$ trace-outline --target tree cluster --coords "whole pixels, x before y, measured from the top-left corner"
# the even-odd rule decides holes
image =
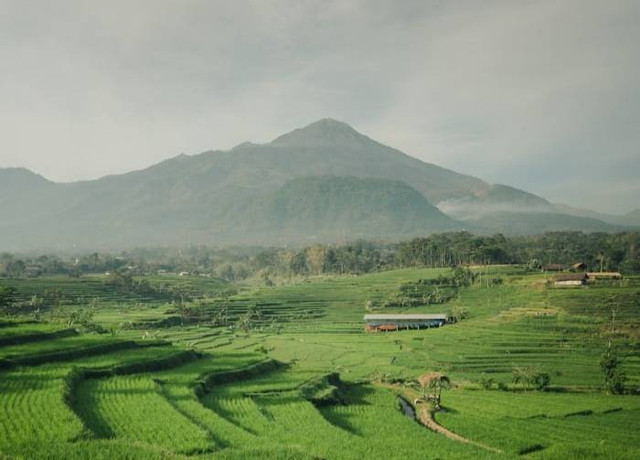
[[[106,254],[20,256],[6,253],[0,255],[0,276],[13,278],[54,274],[77,276],[93,273],[127,273],[131,275],[143,275],[163,272],[213,276],[232,282],[241,281],[250,277],[261,277],[268,286],[275,277],[300,276],[313,276],[323,274],[362,274],[393,268],[416,267],[459,267],[467,265],[496,264],[520,264],[529,269],[535,270],[546,264],[560,264],[568,266],[577,262],[584,262],[590,270],[609,270],[640,274],[640,232],[604,233],[554,232],[536,236],[506,237],[500,233],[492,236],[474,235],[468,232],[455,232],[429,235],[398,243],[361,240],[345,244],[319,244],[302,248],[233,247],[224,249],[202,246],[183,248],[143,248],[123,252],[118,255]],[[458,276],[454,281],[466,283],[470,282]],[[460,276],[472,276],[462,272]]]

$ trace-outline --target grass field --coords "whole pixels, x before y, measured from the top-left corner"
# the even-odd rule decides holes
[[[418,280],[438,277],[449,270],[405,269],[367,275],[308,278],[273,287],[229,286],[220,280],[203,278],[155,277],[149,283],[165,287],[179,284],[197,304],[199,315],[183,316],[176,325],[161,321],[181,314],[176,302],[159,295],[145,296],[113,290],[101,277],[0,280],[15,287],[21,300],[57,288],[63,296],[54,312],[43,311],[39,318],[0,318],[0,456],[19,458],[317,458],[513,458],[523,455],[540,458],[640,458],[640,339],[640,278],[576,289],[548,289],[544,275],[526,273],[516,267],[480,268],[479,283],[458,289],[449,302],[411,307],[382,307],[386,300],[408,292]],[[396,392],[429,371],[442,371],[451,378],[454,387],[443,392],[443,411],[435,414],[436,421],[456,434],[487,447],[451,440],[416,423],[400,412]],[[376,312],[461,313],[464,319],[440,328],[382,333],[364,333],[362,319],[366,305]],[[629,395],[605,395],[599,361],[611,339],[621,355]],[[551,381],[546,391],[529,390],[511,382],[515,368],[528,368],[549,374]],[[67,321],[70,313],[92,303],[93,319],[106,333]],[[499,276],[501,284],[486,282]]]

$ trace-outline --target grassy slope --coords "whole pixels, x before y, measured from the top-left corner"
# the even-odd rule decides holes
[[[359,382],[384,376],[413,377],[433,369],[445,370],[459,387],[445,393],[443,402],[449,411],[438,415],[438,421],[459,434],[503,450],[507,456],[532,448],[541,449],[529,455],[569,458],[633,458],[640,452],[639,422],[640,400],[635,396],[608,396],[592,391],[601,384],[599,365],[611,305],[616,306],[618,339],[630,385],[640,383],[637,328],[640,315],[638,282],[573,290],[546,290],[542,275],[522,275],[507,267],[493,267],[490,276],[504,276],[507,282],[497,287],[476,286],[464,289],[451,304],[414,308],[410,311],[445,312],[457,305],[470,312],[467,320],[438,329],[372,335],[361,332],[365,301],[386,299],[404,282],[437,276],[439,270],[401,270],[359,277],[328,277],[286,286],[250,289],[230,299],[230,308],[240,312],[257,303],[275,311],[273,316],[287,321],[274,328],[267,321],[248,333],[192,326],[162,329],[159,336],[204,350],[216,350],[213,356],[166,371],[88,381],[78,389],[86,421],[92,421],[97,439],[71,443],[60,440],[75,439],[82,430],[82,422],[66,413],[59,397],[61,379],[72,365],[110,363],[108,355],[96,361],[85,358],[74,363],[60,363],[3,372],[0,400],[3,413],[5,440],[18,435],[28,426],[37,442],[14,440],[0,448],[0,452],[38,455],[46,439],[56,439],[60,457],[92,452],[101,446],[124,458],[122,446],[132,445],[137,457],[204,452],[223,457],[305,458],[306,454],[332,458],[383,454],[390,457],[424,458],[425,452],[445,458],[474,458],[486,454],[475,447],[457,444],[425,430],[399,414],[392,392]],[[264,346],[275,359],[294,363],[286,369],[217,387],[199,400],[193,392],[193,384],[206,373],[241,367],[261,358],[252,351]],[[514,366],[532,366],[551,373],[553,385],[584,390],[588,393],[523,393],[477,390],[475,384],[483,375],[508,384]],[[351,404],[317,409],[297,394],[298,385],[316,376],[336,369],[348,384],[344,394]],[[142,305],[127,311],[112,302],[96,317],[106,322],[126,319],[128,314],[148,317],[161,316],[162,308]],[[75,337],[41,345],[42,351],[68,347]],[[122,337],[139,338],[140,331],[122,331]],[[61,420],[54,429],[36,421]],[[126,360],[130,350],[113,354],[117,360]],[[167,437],[165,420],[172,420],[171,441]],[[24,344],[29,353],[38,352],[38,344]],[[28,401],[25,411],[14,400]],[[311,309],[320,315],[303,315]],[[350,445],[348,452],[336,446]]]

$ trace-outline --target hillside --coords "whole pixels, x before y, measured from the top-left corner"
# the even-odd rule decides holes
[[[601,221],[615,226],[632,227],[640,227],[640,209],[637,209],[625,214],[621,215],[603,213],[585,209],[576,208],[562,204],[553,204],[553,208],[554,212],[580,217],[584,217]]]
[[[456,219],[482,218],[492,212],[555,211],[545,199],[505,185],[491,185],[479,179],[424,162],[375,141],[344,123],[329,119],[324,119],[263,144],[244,143],[228,151],[210,151],[191,156],[181,155],[139,171],[109,176],[96,180],[62,184],[54,183],[24,169],[0,169],[0,214],[0,250],[47,248],[83,248],[110,249],[146,245],[225,244],[243,243],[258,244],[300,243],[315,239],[349,239],[366,236],[397,238],[411,234],[422,234],[463,227],[433,208],[435,204]],[[343,183],[325,180],[328,176],[352,178]],[[297,182],[293,179],[325,176],[322,180]],[[373,182],[356,182],[354,178],[378,178]],[[601,229],[601,223],[590,221],[594,229]],[[585,221],[576,223],[581,230]]]
[[[24,168],[0,168],[0,210],[5,218],[17,215],[22,211],[22,202],[27,201],[37,201],[43,195],[55,188],[55,184],[49,181],[43,177]]]
[[[625,283],[592,284],[579,289],[544,288],[547,274],[523,271],[520,266],[478,266],[468,282],[456,287],[437,286],[455,272],[446,268],[388,270],[356,276],[336,274],[289,279],[280,285],[230,284],[215,278],[169,275],[143,277],[147,286],[162,286],[164,292],[191,293],[182,309],[165,300],[118,289],[105,275],[0,280],[18,291],[20,319],[0,315],[0,457],[38,459],[133,458],[156,459],[347,459],[380,458],[419,460],[427,458],[456,459],[534,458],[567,459],[636,459],[640,457],[640,369],[637,332],[640,325],[640,278],[625,274]],[[465,314],[457,321],[434,328],[410,328],[382,333],[364,332],[364,304],[379,314]],[[432,408],[417,392],[420,375],[442,371],[452,383],[440,393],[443,411],[432,410],[436,423],[469,442],[430,431],[415,420],[415,415]],[[606,394],[601,363],[609,341],[613,341],[621,362],[615,368],[626,376],[624,394]],[[29,300],[57,289],[70,299],[57,308],[43,306],[41,317],[58,320],[34,322]],[[91,328],[82,334],[63,320],[87,310],[87,299],[93,299]],[[424,299],[451,288],[455,295],[428,305]],[[611,302],[616,304],[616,332],[609,332]],[[398,394],[403,395],[413,412],[399,410]],[[95,334],[97,327],[116,333]]]
[[[496,212],[463,221],[469,225],[476,227],[477,231],[490,233],[499,232],[509,235],[532,235],[555,231],[580,230],[587,232],[612,232],[621,228],[597,219],[547,212]]]
[[[229,211],[224,219],[233,223],[233,230],[237,238],[245,236],[250,240],[256,233],[266,240],[286,243],[291,241],[308,242],[346,240],[357,238],[395,238],[423,234],[426,228],[435,231],[461,230],[463,226],[444,214],[426,200],[419,192],[400,181],[371,178],[320,176],[294,179],[276,191],[266,195],[263,199],[255,201],[249,209]]]
[[[370,177],[401,180],[422,193],[433,204],[445,199],[475,195],[489,188],[489,184],[479,179],[465,175],[418,160],[390,147],[381,144],[359,133],[347,124],[329,119],[325,119],[282,136],[267,144],[244,143],[227,152],[206,152],[183,161],[183,173],[190,169],[192,174],[203,175],[217,179],[217,189],[231,186],[240,191],[252,191],[278,188],[293,178],[324,175]]]
[[[640,209],[636,209],[622,216],[623,219],[626,224],[631,225],[640,226]]]

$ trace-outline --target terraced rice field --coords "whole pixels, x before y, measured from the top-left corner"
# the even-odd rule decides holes
[[[503,394],[493,391],[456,391],[447,396],[447,411],[438,416],[438,420],[449,429],[471,439],[481,440],[506,451],[514,453],[536,452],[545,457],[561,458],[565,456],[582,457],[585,451],[593,448],[592,457],[603,455],[610,458],[637,458],[640,454],[640,441],[637,433],[640,423],[640,399],[623,396],[611,396],[606,398],[592,394],[540,394],[535,392],[531,394],[515,393]]]
[[[80,420],[65,401],[66,378],[73,368],[79,366],[90,368],[95,367],[106,367],[125,362],[149,359],[150,354],[155,358],[175,352],[170,346],[125,350],[76,360],[69,363],[51,363],[46,365],[21,367],[17,369],[3,372],[0,382],[0,404],[2,415],[0,423],[0,451],[10,455],[18,455],[24,452],[35,452],[35,449],[46,449],[47,445],[54,445],[80,440],[85,434],[85,428]],[[40,456],[44,451],[39,451]]]
[[[155,445],[181,453],[205,452],[213,449],[213,445],[206,432],[174,409],[172,405],[156,390],[156,383],[147,376],[120,376],[106,379],[92,379],[84,384],[78,395],[79,406],[83,408],[82,413],[88,427],[98,438],[111,438],[115,437],[145,444]]]
[[[368,300],[375,304],[398,292],[404,283],[439,275],[439,270],[401,270],[358,277],[325,277],[272,288],[246,288],[226,299],[225,307],[237,317],[257,307],[263,314],[246,329],[192,324],[155,329],[150,341],[141,329],[123,329],[118,335],[66,332],[64,324],[0,321],[0,456],[27,458],[495,458],[537,457],[542,458],[640,458],[640,398],[636,395],[609,396],[603,393],[599,363],[606,341],[611,303],[617,307],[614,341],[621,353],[628,389],[640,385],[640,356],[636,332],[640,315],[640,283],[633,278],[622,284],[571,290],[545,289],[542,275],[524,275],[516,269],[501,266],[493,274],[505,278],[503,285],[464,287],[450,303],[401,309],[393,312],[450,312],[458,307],[467,311],[465,320],[437,329],[391,333],[363,333],[362,317]],[[379,382],[410,382],[423,372],[441,370],[451,377],[455,387],[443,393],[444,411],[436,414],[436,421],[455,433],[492,449],[455,441],[430,431],[401,413],[394,389]],[[132,318],[162,319],[167,313],[159,301],[125,297],[101,305],[94,318],[105,326]],[[511,382],[514,367],[531,367],[551,374],[551,392],[525,391]],[[96,290],[101,280],[66,280],[62,288]],[[47,288],[44,280],[22,280],[23,293]],[[480,380],[493,379],[491,390],[481,389]],[[198,289],[215,288],[201,280]]]

